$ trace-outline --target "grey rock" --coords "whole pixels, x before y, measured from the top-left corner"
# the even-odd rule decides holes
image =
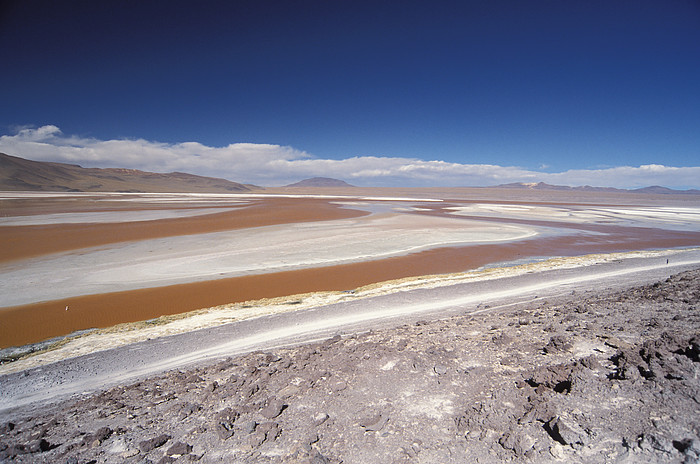
[[[330,461],[324,456],[319,452],[317,450],[313,450],[309,458],[309,464],[329,464]]]
[[[509,344],[513,342],[513,338],[507,334],[503,332],[500,333],[492,337],[492,342],[497,345],[500,346]]]
[[[556,335],[551,337],[549,342],[544,348],[544,352],[551,354],[551,353],[564,352],[570,351],[573,347],[573,346],[565,336],[561,335]]]
[[[549,433],[553,438],[563,444],[574,446],[586,445],[587,440],[587,433],[580,427],[571,421],[566,420],[560,417],[556,417],[548,422]]]
[[[443,364],[436,364],[433,369],[436,374],[441,375],[445,375],[448,371],[448,367]]]
[[[388,421],[388,417],[384,417],[381,413],[376,415],[360,421],[360,425],[368,432],[378,431],[382,430]]]
[[[319,426],[323,424],[329,417],[330,416],[326,413],[319,413],[313,417],[313,425],[315,426]]]
[[[139,455],[139,450],[138,450],[134,448],[130,448],[132,449],[128,449],[120,454],[120,457],[126,458],[136,456],[138,453]]]
[[[499,439],[499,443],[503,448],[511,450],[518,456],[523,456],[527,450],[527,445],[521,436],[521,435],[512,430],[507,432]]]
[[[139,448],[143,453],[147,453],[154,449],[162,446],[173,437],[167,434],[162,434],[150,439],[139,442]]]
[[[99,429],[93,434],[95,439],[100,441],[100,442],[104,441],[110,437],[112,435],[113,431],[111,428],[107,427],[103,427]]]
[[[241,432],[246,434],[250,434],[254,432],[255,432],[256,429],[258,424],[255,420],[245,421],[241,426]]]
[[[219,437],[223,440],[227,439],[234,434],[234,424],[240,414],[230,408],[226,408],[217,413],[215,421],[214,428]]]
[[[84,437],[82,441],[83,445],[87,445],[93,447],[99,446],[103,442],[109,438],[113,433],[112,429],[108,427],[102,427],[93,433],[88,434]]]
[[[673,444],[668,440],[663,437],[652,434],[644,434],[639,441],[639,446],[642,450],[647,451],[661,451],[665,453],[669,453],[673,452],[674,448]]]
[[[288,398],[296,396],[300,393],[300,389],[298,386],[294,385],[288,385],[277,392],[277,397],[282,398]]]
[[[186,443],[180,442],[176,442],[167,450],[166,454],[169,456],[185,455],[190,453],[192,450],[192,446]]]
[[[4,436],[11,432],[15,429],[15,424],[12,422],[7,422],[7,423],[0,425],[0,436]]]
[[[250,448],[254,449],[262,445],[267,439],[267,435],[260,431],[256,431],[248,436],[247,443]]]
[[[29,453],[39,453],[43,452],[48,451],[54,447],[46,440],[42,438],[42,439],[32,441],[27,445],[27,449]]]
[[[275,422],[266,422],[259,425],[257,431],[261,432],[265,434],[268,441],[273,441],[277,439],[281,434],[282,430],[279,424]]]
[[[268,402],[267,406],[263,408],[260,412],[262,416],[268,419],[273,419],[280,415],[287,406],[283,401],[276,398],[271,398]]]

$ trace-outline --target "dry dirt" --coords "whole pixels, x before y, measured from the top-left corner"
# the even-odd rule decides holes
[[[573,293],[565,297],[495,312],[418,323],[269,352],[257,352],[159,376],[38,409],[30,406],[0,418],[0,460],[12,462],[78,463],[265,462],[319,463],[602,462],[699,462],[700,453],[700,269],[675,275],[663,282],[619,292]]]

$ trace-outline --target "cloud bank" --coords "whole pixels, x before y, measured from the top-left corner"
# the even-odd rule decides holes
[[[0,136],[0,152],[33,160],[78,164],[84,167],[116,167],[158,172],[170,172],[177,171],[224,178],[238,182],[257,184],[263,186],[278,186],[317,176],[339,178],[359,186],[485,186],[516,182],[544,182],[552,184],[575,186],[584,185],[626,188],[660,185],[671,188],[700,188],[700,166],[688,167],[675,167],[660,165],[624,166],[586,170],[571,170],[555,173],[524,169],[519,167],[484,164],[466,164],[398,157],[360,156],[338,160],[320,158],[295,148],[269,144],[236,143],[223,147],[210,147],[197,142],[170,144],[138,139],[103,140],[66,135],[54,124],[36,128],[22,128],[12,135]]]

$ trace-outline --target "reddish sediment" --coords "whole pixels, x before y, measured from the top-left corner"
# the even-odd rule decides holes
[[[221,279],[203,282],[76,297],[0,309],[0,347],[23,345],[93,327],[108,327],[119,323],[139,321],[223,304],[319,291],[347,290],[376,282],[422,275],[458,272],[477,268],[486,264],[513,260],[535,256],[572,256],[585,254],[637,250],[642,249],[693,246],[700,244],[700,233],[666,231],[653,229],[610,227],[606,235],[576,235],[538,238],[517,242],[441,248],[389,259],[258,275]]]
[[[323,200],[311,199],[270,198],[256,201],[251,204],[232,211],[192,217],[118,223],[64,224],[29,226],[12,226],[0,227],[0,263],[5,262],[114,243],[239,229],[281,224],[330,220],[365,216],[368,212],[339,207]]]
[[[516,223],[592,231],[600,234],[577,234],[534,238],[515,242],[440,248],[394,258],[317,268],[220,279],[210,281],[68,298],[0,309],[0,347],[22,345],[92,327],[108,327],[119,323],[139,321],[223,304],[320,291],[347,290],[382,281],[424,275],[466,271],[488,264],[538,256],[566,256],[659,248],[700,246],[700,233],[590,224],[571,224],[542,221],[502,220],[495,218],[472,218],[487,221]],[[192,217],[109,224],[59,224],[55,225],[0,227],[0,263],[119,242],[230,230],[280,224],[351,218],[369,214],[364,211],[342,208],[325,199],[268,198],[254,200],[242,207],[232,204],[224,207],[237,207],[232,211]],[[84,203],[63,203],[65,211],[126,209],[121,205],[107,204],[98,207]],[[415,213],[453,217],[443,208],[470,201],[457,200],[453,202],[420,205],[431,210]],[[61,212],[61,207],[49,209],[40,202],[33,206],[45,209],[28,213]],[[153,205],[143,205],[141,209],[152,209]],[[22,214],[21,210],[13,209],[12,214]]]

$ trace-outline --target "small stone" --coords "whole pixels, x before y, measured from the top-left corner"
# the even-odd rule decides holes
[[[277,439],[280,435],[282,431],[278,423],[274,422],[266,422],[259,425],[257,431],[265,433],[267,441],[273,441]]]
[[[570,351],[573,347],[572,345],[566,337],[561,335],[556,335],[551,337],[549,343],[544,347],[544,351],[549,354],[560,352]]]
[[[282,389],[277,392],[277,396],[280,398],[288,398],[296,396],[300,393],[300,389],[298,386],[294,385],[288,385]]]
[[[592,370],[598,369],[600,366],[600,364],[594,355],[591,355],[580,359],[579,362],[582,366]]]
[[[524,455],[526,448],[525,444],[519,434],[513,431],[509,431],[504,434],[499,440],[499,444],[505,449],[511,450],[518,456]]]
[[[652,434],[645,434],[641,436],[639,442],[639,446],[642,450],[647,451],[651,451],[655,450],[660,451],[667,453],[671,453],[673,451],[674,447],[671,442],[663,438]]]
[[[383,417],[381,414],[379,414],[359,422],[366,432],[379,431],[384,427],[388,421],[388,418]]]
[[[255,432],[257,425],[258,425],[256,421],[252,420],[251,421],[247,421],[241,425],[241,431],[246,434],[250,434],[254,432]]]
[[[8,422],[0,426],[0,435],[5,435],[14,430],[15,426],[16,425],[12,422]]]
[[[90,446],[94,448],[101,445],[101,443],[108,439],[113,433],[112,429],[108,427],[102,427],[95,432],[91,434],[86,435],[83,439],[83,443]]]
[[[111,428],[107,427],[102,427],[95,432],[94,437],[101,442],[107,439],[113,434],[113,430]]]
[[[234,424],[239,416],[239,412],[235,411],[230,408],[226,408],[218,413],[215,420],[215,429],[219,437],[223,440],[227,439],[234,434]]]
[[[260,414],[264,417],[268,419],[272,419],[280,415],[287,406],[284,402],[278,399],[274,398],[269,400],[267,406],[260,411]]]
[[[30,453],[35,453],[48,451],[52,449],[53,447],[48,441],[42,438],[43,439],[33,441],[29,444],[27,448]]]
[[[329,460],[319,452],[315,451],[310,457],[310,464],[328,464]]]
[[[313,417],[313,425],[315,426],[319,426],[325,422],[329,417],[330,416],[326,413],[319,413]]]
[[[571,422],[567,422],[560,417],[556,417],[548,422],[548,424],[551,436],[556,440],[564,444],[567,444],[572,446],[577,445],[584,445],[586,441],[587,436],[584,430],[581,429],[578,425]]]
[[[170,456],[179,456],[183,455],[188,454],[192,451],[192,446],[186,443],[180,442],[176,442],[167,450],[166,454]]]
[[[492,342],[497,345],[500,346],[510,344],[515,340],[507,334],[503,332],[500,333],[492,337]]]
[[[448,371],[448,367],[443,364],[436,364],[433,369],[436,374],[441,375],[445,375]]]
[[[141,441],[139,444],[139,448],[143,453],[147,453],[154,449],[162,446],[173,437],[166,434],[162,434],[158,436],[147,440]]]
[[[255,449],[261,445],[265,442],[267,438],[266,434],[260,431],[258,431],[249,435],[247,442],[251,449]]]
[[[120,454],[120,457],[127,458],[135,456],[139,454],[139,450],[134,448],[130,449],[128,449]]]
[[[556,443],[551,446],[549,451],[552,456],[557,459],[563,459],[564,457],[564,450],[562,445],[558,443]]]

